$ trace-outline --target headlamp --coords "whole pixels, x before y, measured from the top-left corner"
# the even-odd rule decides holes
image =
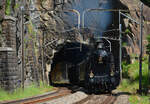
[[[89,75],[90,78],[93,78],[94,76],[93,72],[91,71]]]

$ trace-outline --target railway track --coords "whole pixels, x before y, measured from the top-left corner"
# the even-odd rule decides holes
[[[0,104],[34,104],[48,101],[62,97],[67,95],[71,94],[71,90],[70,90],[66,88],[59,88],[58,90],[48,93],[41,95],[28,98],[22,99],[17,100],[9,101],[0,102]]]
[[[53,100],[55,99],[55,101],[59,101],[56,99],[63,99],[61,102],[60,100],[60,104],[66,104],[62,102],[64,100],[64,97],[70,96],[74,95],[72,94],[72,90],[69,89],[64,87],[61,87],[57,90],[52,92],[37,96],[23,99],[10,101],[0,102],[0,104],[50,104],[48,103],[53,104],[51,103],[50,103],[52,100],[54,104],[54,101]],[[87,97],[85,97],[82,99],[81,99],[74,103],[67,103],[70,104],[114,104],[114,101],[115,103],[117,97],[113,95],[109,94],[105,94],[97,95],[96,94],[88,95],[86,94]],[[78,95],[76,93],[75,97],[76,96],[80,95],[80,92]],[[64,101],[67,102],[67,100]]]
[[[101,103],[103,104],[112,104],[116,101],[117,97],[110,95],[112,96],[108,96],[105,100],[105,101]]]
[[[88,97],[87,97],[84,99],[83,99],[80,101],[74,104],[114,104],[114,102],[115,102],[117,97],[112,95],[88,95]]]

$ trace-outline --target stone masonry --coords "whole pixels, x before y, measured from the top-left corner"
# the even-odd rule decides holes
[[[12,48],[8,48],[4,47],[6,48],[0,48],[0,86],[6,90],[11,90],[15,89],[18,85],[17,86],[18,78],[19,78],[18,75],[19,74],[17,68],[16,57],[15,52]]]
[[[20,85],[19,76],[20,72],[17,66],[17,62],[16,45],[16,19],[10,16],[5,16],[4,20],[3,18],[2,27],[2,35],[1,39],[2,37],[4,41],[3,44],[3,45],[4,46],[0,47],[0,87],[6,90],[11,91],[18,87]]]

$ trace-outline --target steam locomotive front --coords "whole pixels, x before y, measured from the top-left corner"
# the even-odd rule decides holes
[[[107,50],[103,42],[99,42],[97,45],[96,49],[93,54],[90,62],[90,66],[88,72],[87,78],[88,82],[88,86],[90,89],[91,90],[100,91],[98,90],[102,91],[111,90],[112,84],[111,75],[113,72],[112,67],[113,69],[113,57],[111,53],[112,52],[107,51]]]

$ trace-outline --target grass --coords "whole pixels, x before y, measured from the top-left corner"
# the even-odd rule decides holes
[[[117,88],[121,91],[126,92],[128,92],[132,94],[128,96],[130,96],[129,98],[130,104],[150,104],[150,99],[149,101],[150,95],[145,95],[144,93],[141,97],[138,93],[137,95],[137,91],[139,88],[139,65],[138,61],[136,61],[132,64],[129,64],[129,65],[124,62],[122,65],[123,69],[123,79],[119,87]],[[149,85],[148,80],[148,63],[147,59],[143,59],[143,65],[142,72],[143,76],[142,83],[144,89],[147,89]]]
[[[34,96],[48,92],[53,90],[53,87],[46,85],[39,84],[41,85],[38,87],[34,84],[33,84],[31,85],[28,87],[27,87],[23,90],[20,88],[16,90],[12,93],[9,93],[1,89],[0,90],[0,101],[11,100],[19,99],[24,98],[25,98],[29,97]]]
[[[5,10],[6,15],[10,15],[11,10],[10,5],[11,7],[11,0],[6,0],[6,12]]]
[[[149,97],[150,99],[150,96],[143,96],[131,95],[129,99],[130,104],[150,104]]]

